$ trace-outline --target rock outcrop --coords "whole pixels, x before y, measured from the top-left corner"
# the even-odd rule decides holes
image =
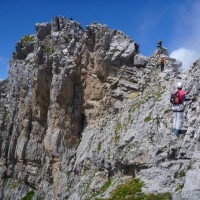
[[[180,74],[176,60],[168,57],[164,72],[160,73],[159,65],[160,55],[155,53],[149,58],[138,54],[133,40],[120,31],[110,29],[105,25],[94,23],[87,26],[85,30],[76,21],[67,19],[63,17],[55,17],[51,23],[36,24],[36,35],[25,35],[17,44],[10,62],[10,68],[8,80],[0,82],[0,186],[0,199],[20,199],[28,195],[34,196],[34,199],[58,199],[81,200],[101,198],[108,198],[112,191],[120,184],[124,183],[131,177],[138,178],[144,182],[143,193],[164,193],[169,192],[173,199],[200,199],[199,182],[199,145],[200,123],[199,119],[200,107],[199,99],[200,81],[200,60],[196,61],[189,70]],[[171,133],[171,106],[169,102],[169,96],[176,82],[182,79],[185,88],[191,96],[196,96],[196,101],[186,107],[185,111],[184,134],[178,139]]]

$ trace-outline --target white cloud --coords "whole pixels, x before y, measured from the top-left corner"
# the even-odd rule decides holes
[[[193,50],[191,50],[184,48],[179,48],[181,49],[174,50],[170,55],[170,57],[174,58],[181,61],[182,63],[182,67],[185,69],[191,66],[192,66],[192,65],[200,56],[200,54]]]
[[[189,0],[189,4],[181,4],[179,10],[177,10],[178,17],[176,19],[177,24],[173,39],[172,44],[171,46],[175,46],[176,50],[173,50],[170,55],[170,56],[179,60],[182,61],[183,66],[182,66],[184,69],[190,67],[196,60],[200,58],[200,25],[199,21],[200,15],[199,8],[200,10],[200,2],[199,0],[195,0],[191,2]]]

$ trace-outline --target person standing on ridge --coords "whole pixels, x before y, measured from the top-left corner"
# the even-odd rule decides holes
[[[183,103],[184,101],[188,101],[190,100],[194,101],[194,98],[191,99],[186,97],[186,92],[182,90],[183,84],[182,86],[182,82],[178,82],[177,85],[177,91],[171,95],[171,97],[170,101],[173,105],[172,104],[173,118],[173,126],[172,133],[173,131],[176,136],[180,136],[178,135],[181,134],[181,130],[183,123],[184,113],[184,107]]]
[[[159,55],[163,54],[167,56],[168,54],[168,52],[167,48],[166,48],[162,46],[162,42],[160,39],[157,43],[157,54]]]
[[[163,72],[164,70],[164,69],[166,62],[166,57],[163,55],[161,58],[160,67],[160,71]]]
[[[159,55],[162,53],[162,41],[160,39],[157,43],[157,51]]]
[[[135,47],[135,51],[137,55],[138,54],[140,53],[139,47],[139,44],[138,43],[134,43]]]

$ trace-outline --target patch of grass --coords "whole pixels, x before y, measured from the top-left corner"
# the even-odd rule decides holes
[[[110,160],[111,158],[110,148],[107,156],[107,159]]]
[[[10,186],[10,189],[14,189],[18,186],[22,184],[24,182],[21,180],[15,180],[15,182],[14,180]]]
[[[35,193],[33,192],[35,191],[31,191],[27,193],[25,197],[22,198],[22,200],[32,200],[32,198],[33,198]]]
[[[131,180],[127,183],[117,187],[116,190],[113,191],[111,196],[113,197],[111,198],[117,199],[117,198],[121,199],[121,198],[134,193],[140,193],[141,191],[141,189],[143,185],[144,184],[137,179],[132,179],[134,180]]]
[[[161,92],[157,92],[155,97],[156,101],[158,101],[162,95],[162,93]]]
[[[98,152],[100,152],[101,148],[101,143],[99,141],[98,148]]]
[[[43,48],[45,53],[48,55],[52,54],[54,52],[53,48],[51,48],[46,45],[42,45],[42,49]]]
[[[177,186],[175,190],[176,191],[182,190],[184,186],[184,184],[181,184],[177,185]]]
[[[104,192],[109,188],[112,183],[112,181],[110,177],[105,184],[100,188],[99,193],[103,193]]]
[[[145,194],[137,199],[134,200],[172,200],[172,196],[171,193],[167,192],[168,193],[164,193],[152,194]],[[131,200],[130,198],[129,200]]]
[[[181,178],[186,176],[186,173],[183,171],[179,171],[181,172],[175,172],[174,174],[174,178]]]
[[[110,151],[107,157],[108,161],[109,160],[111,159],[110,155]]]
[[[120,139],[120,135],[118,134],[117,133],[114,137],[114,142],[117,143],[118,143]]]
[[[125,123],[128,124],[131,122],[132,118],[130,113],[128,113],[128,117],[126,118]]]
[[[127,129],[127,126],[131,123],[132,117],[130,113],[129,113],[127,118],[125,119],[124,124],[124,128]]]
[[[2,178],[3,184],[4,186],[8,186],[7,185],[9,181],[9,178]]]
[[[150,122],[151,120],[151,116],[147,116],[144,120],[146,122]]]
[[[127,124],[129,124],[131,122],[132,118],[130,112],[126,120]]]
[[[84,175],[86,175],[89,170],[89,168],[88,167],[84,165],[82,169],[83,176]]]
[[[175,172],[174,174],[174,178],[178,178],[179,176],[178,172]]]
[[[34,37],[29,35],[26,35],[20,40],[24,43],[32,42]]]
[[[190,170],[192,168],[192,164],[190,162],[188,166],[187,165],[187,170]]]
[[[182,170],[179,174],[180,179],[181,177],[185,177],[186,175],[187,174],[183,171]]]
[[[106,199],[101,198],[95,199],[98,200],[171,200],[172,198],[172,197],[171,193],[167,193],[149,194],[145,194],[142,192],[142,188],[144,184],[138,179],[130,179],[127,183],[120,185],[111,193],[111,197]]]

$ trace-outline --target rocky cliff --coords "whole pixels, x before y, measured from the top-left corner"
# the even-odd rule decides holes
[[[36,23],[36,35],[25,35],[16,45],[16,48],[10,61],[10,69],[8,79],[0,83],[0,195],[0,199],[62,199],[77,200],[100,199],[118,199],[112,196],[117,189],[124,186],[134,180],[134,184],[140,183],[141,188],[136,195],[154,195],[155,199],[190,199],[195,200],[200,199],[200,121],[199,115],[200,111],[199,93],[200,89],[200,60],[196,61],[188,71],[179,74],[176,60],[168,57],[164,72],[160,73],[159,67],[160,55],[155,52],[148,58],[137,53],[134,41],[119,30],[111,30],[105,25],[94,23],[87,26],[85,30],[76,21],[67,19],[63,17],[55,17],[51,23]],[[171,106],[169,102],[169,96],[175,85],[181,79],[189,96],[196,96],[196,101],[185,107],[184,132],[178,139],[171,131],[172,117]],[[126,197],[121,196],[121,199],[133,199],[133,194],[127,193]]]

